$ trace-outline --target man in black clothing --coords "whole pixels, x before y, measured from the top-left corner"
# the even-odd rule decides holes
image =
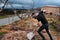
[[[40,10],[39,14],[35,13],[32,13],[32,17],[38,20],[39,21],[41,21],[42,25],[37,32],[39,33],[39,34],[43,39],[44,40],[45,40],[45,38],[41,32],[44,28],[45,29],[51,40],[53,40],[53,39],[49,31],[48,24],[48,22],[43,13],[45,12],[41,11]]]

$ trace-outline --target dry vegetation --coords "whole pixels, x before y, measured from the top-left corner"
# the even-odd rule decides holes
[[[40,36],[39,37],[37,31],[39,27],[43,24],[40,23],[40,24],[38,24],[39,22],[37,21],[38,20],[31,17],[25,19],[27,19],[20,20],[13,23],[12,24],[6,25],[0,28],[0,33],[1,35],[4,34],[4,36],[3,36],[2,40],[29,40],[27,39],[26,35],[28,32],[30,32],[30,31],[34,31],[35,34],[35,37],[36,37],[35,40],[40,40],[41,39]],[[56,24],[55,27],[54,26],[51,26],[52,29],[55,29],[55,27],[57,28],[59,28],[59,27],[57,27],[56,25],[60,26],[59,24],[60,22],[56,20],[56,17],[55,18],[46,19],[50,21],[53,21],[50,23],[52,25],[52,24]],[[56,33],[52,31],[51,31],[52,35],[56,35]],[[49,38],[45,35],[47,40],[48,40],[47,38]],[[45,31],[42,31],[46,33]],[[53,22],[55,22],[53,23]],[[54,28],[53,27],[54,27]],[[60,30],[60,29],[59,29]],[[6,33],[6,34],[5,33]],[[57,38],[57,37],[56,37]],[[57,40],[57,39],[56,40]]]
[[[1,34],[2,33],[7,33],[5,34],[4,35],[2,39],[3,40],[19,40],[17,39],[21,40],[25,40],[23,39],[28,40],[26,37],[26,34],[31,31],[35,31],[33,32],[36,33],[37,36],[37,29],[40,28],[38,27],[42,25],[38,24],[40,22],[36,21],[38,20],[31,17],[23,20],[18,20],[20,21],[16,22],[16,26],[14,23],[7,25],[3,28],[0,29]],[[40,38],[39,35],[38,37]],[[38,39],[38,38],[37,37],[37,39]]]

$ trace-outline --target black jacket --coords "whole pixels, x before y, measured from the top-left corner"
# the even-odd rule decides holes
[[[42,24],[48,24],[48,22],[43,13],[43,11],[39,12],[38,16],[34,17],[35,18],[39,21],[41,21]]]

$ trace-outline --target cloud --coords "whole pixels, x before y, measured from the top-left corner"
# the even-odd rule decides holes
[[[5,9],[32,9],[32,6],[28,5],[16,4],[8,4],[6,5],[5,5]],[[0,8],[3,8],[1,7],[5,4],[2,4],[4,3],[0,4]]]
[[[59,6],[60,8],[60,0],[8,0],[8,3],[12,3],[12,6],[17,9],[26,9],[37,8],[42,7],[48,5]],[[5,9],[6,8],[12,8],[11,5],[6,5]],[[1,4],[0,7],[1,9],[1,6],[4,4]]]

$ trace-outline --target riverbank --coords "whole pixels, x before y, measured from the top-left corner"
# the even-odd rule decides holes
[[[0,19],[0,26],[9,24],[14,22],[15,21],[19,20],[18,16],[11,16],[13,17],[3,18],[5,19]]]
[[[7,18],[7,16],[0,16],[0,19]]]

